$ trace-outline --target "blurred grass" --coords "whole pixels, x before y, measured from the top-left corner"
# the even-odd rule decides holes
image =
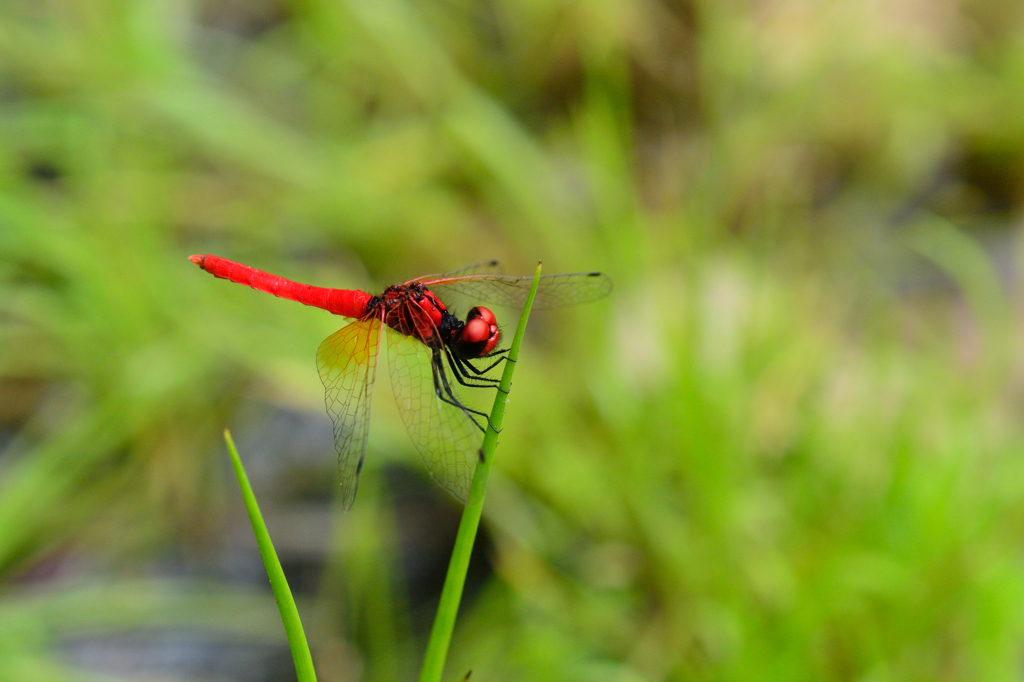
[[[13,599],[52,564],[87,556],[115,571],[132,571],[177,542],[201,556],[224,513],[218,435],[244,397],[318,414],[323,407],[312,359],[317,343],[340,324],[325,315],[201,276],[184,256],[208,251],[313,284],[367,287],[498,256],[514,273],[541,257],[549,271],[601,269],[618,284],[609,302],[535,320],[519,372],[484,521],[495,538],[495,574],[460,622],[450,666],[484,680],[1017,679],[1021,664],[1024,510],[1021,410],[1020,219],[1024,190],[1024,15],[1010,2],[777,3],[536,2],[105,2],[9,0],[0,10],[0,581]],[[392,679],[409,673],[416,647],[394,566],[396,521],[387,495],[365,495],[363,516],[339,521],[336,575],[319,596],[318,613],[346,610],[310,633],[323,679]],[[373,443],[367,478],[387,459],[419,467],[403,437]],[[25,644],[34,662],[20,679],[39,679],[49,648]]]
[[[287,638],[298,682],[316,682],[316,675],[309,647],[293,595],[270,537],[241,460],[229,431],[225,430],[224,435],[226,444],[259,550],[279,612]]]

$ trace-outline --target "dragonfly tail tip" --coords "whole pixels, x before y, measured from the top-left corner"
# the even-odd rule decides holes
[[[197,266],[202,267],[205,256],[201,255],[192,255],[187,258],[192,262],[195,263]]]

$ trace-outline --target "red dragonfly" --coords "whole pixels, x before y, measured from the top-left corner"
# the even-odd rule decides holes
[[[355,320],[322,341],[317,353],[317,367],[326,391],[327,411],[333,422],[343,504],[346,511],[353,505],[366,448],[372,390],[382,338],[386,333],[392,386],[405,427],[434,479],[460,501],[466,500],[479,452],[479,432],[486,430],[487,414],[467,407],[459,397],[454,383],[473,388],[497,388],[498,380],[485,375],[506,358],[507,350],[497,349],[502,337],[494,312],[478,304],[468,308],[464,321],[453,314],[452,307],[482,301],[519,309],[524,303],[533,278],[498,274],[495,260],[440,275],[428,275],[387,287],[380,296],[361,291],[308,286],[212,255],[193,255],[188,259],[215,276]],[[542,275],[533,306],[538,309],[555,309],[600,299],[610,293],[613,282],[600,272]]]

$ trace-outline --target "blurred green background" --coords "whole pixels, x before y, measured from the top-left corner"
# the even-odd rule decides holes
[[[209,252],[314,285],[370,288],[495,257],[511,272],[605,270],[617,285],[607,301],[531,320],[485,510],[483,535],[449,662],[449,679],[581,681],[782,680],[1009,680],[1024,677],[1024,374],[1021,360],[1024,246],[1024,6],[1014,1],[910,0],[875,2],[588,0],[5,0],[0,6],[0,676],[5,680],[289,680],[289,655],[219,435],[232,427],[301,607],[323,681],[414,679],[457,521],[458,507],[429,481],[399,422],[386,379],[380,382],[361,493],[350,515],[337,513],[331,434],[313,358],[318,344],[344,320],[208,277],[185,258]]]

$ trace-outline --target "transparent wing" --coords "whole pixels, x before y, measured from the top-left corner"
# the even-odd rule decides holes
[[[392,386],[402,419],[411,438],[433,478],[460,501],[466,502],[483,435],[463,410],[441,400],[436,391],[430,348],[418,339],[386,327],[388,354]]]
[[[441,274],[433,274],[422,276],[409,281],[415,282],[429,280],[433,281],[435,280],[448,279],[470,275],[489,274],[501,274],[502,271],[498,260],[490,260],[480,262]]]
[[[441,279],[483,274],[495,274],[500,275],[502,272],[499,261],[495,260],[490,260],[477,263],[455,270],[447,272],[438,277]]]
[[[325,387],[327,411],[333,421],[335,446],[338,457],[338,465],[343,507],[346,511],[350,510],[356,495],[359,475],[364,461],[369,424],[371,396],[379,351],[382,324],[379,317],[352,322],[323,341],[317,352],[317,365],[320,377]]]
[[[420,280],[447,304],[446,295],[450,294],[478,303],[490,303],[511,308],[520,308],[524,305],[533,277],[518,277],[494,274],[471,274],[452,277],[442,277]],[[600,299],[608,295],[613,287],[611,279],[602,272],[545,275],[541,277],[534,305],[535,309],[555,309],[568,307]]]

